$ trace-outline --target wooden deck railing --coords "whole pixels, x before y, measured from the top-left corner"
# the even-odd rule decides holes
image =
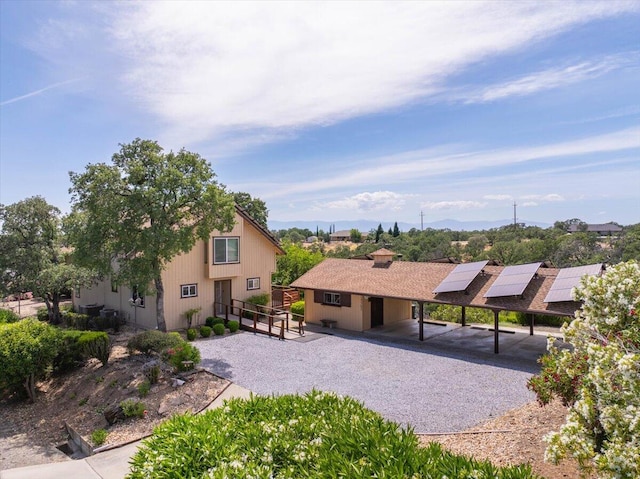
[[[303,316],[288,311],[266,306],[258,305],[239,300],[232,299],[232,305],[216,302],[214,302],[213,308],[214,316],[220,316],[224,319],[226,324],[230,319],[238,318],[239,323],[241,328],[248,328],[255,332],[264,332],[258,329],[257,324],[266,320],[267,326],[267,333],[271,336],[277,336],[284,340],[284,331],[290,331],[289,322],[291,320],[297,323],[297,331],[300,335],[304,335],[304,320]],[[273,332],[273,327],[280,328],[279,334]],[[243,319],[250,321],[250,325],[243,323]]]

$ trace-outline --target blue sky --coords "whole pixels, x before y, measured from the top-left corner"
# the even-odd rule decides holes
[[[68,171],[82,171],[87,163],[108,162],[119,145],[139,137],[157,140],[166,150],[184,147],[209,159],[220,182],[232,191],[245,191],[266,201],[272,220],[340,221],[362,219],[419,224],[422,210],[425,223],[438,220],[495,220],[512,217],[512,202],[517,202],[519,220],[550,223],[576,217],[592,223],[614,221],[624,224],[640,223],[640,2],[356,2],[292,3],[0,1],[0,203],[8,204],[38,194],[65,211],[69,210]]]

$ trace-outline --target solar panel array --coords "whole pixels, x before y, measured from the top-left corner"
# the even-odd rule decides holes
[[[579,284],[582,277],[586,275],[595,276],[601,273],[603,266],[601,262],[597,264],[561,269],[558,274],[551,288],[543,301],[547,303],[553,302],[572,301],[571,293],[572,289]]]
[[[485,298],[501,297],[508,296],[517,296],[522,294],[542,263],[535,263],[513,266],[507,266],[501,273],[484,295]]]
[[[438,293],[464,291],[482,270],[487,265],[488,261],[478,261],[478,262],[459,264],[449,274],[433,291],[436,295]]]

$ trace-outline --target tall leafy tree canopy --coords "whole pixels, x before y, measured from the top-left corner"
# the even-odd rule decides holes
[[[62,222],[59,209],[47,203],[43,197],[35,196],[5,207],[0,204],[0,219],[2,226],[0,237],[0,289],[5,293],[18,293],[30,290],[44,299],[47,305],[50,319],[56,323],[60,318],[59,304],[62,293],[79,286],[90,284],[94,277],[93,273],[86,269],[67,264],[62,249],[64,242],[64,236],[61,228]]]
[[[235,192],[233,195],[235,203],[241,207],[257,222],[266,228],[267,226],[268,210],[264,201],[258,198],[252,198],[249,193],[241,192]]]
[[[100,163],[88,165],[83,173],[70,172],[73,218],[69,223],[70,237],[75,248],[75,257],[81,264],[94,266],[101,273],[110,275],[116,283],[134,286],[148,294],[155,293],[158,329],[167,330],[164,315],[164,292],[162,272],[168,262],[177,255],[190,251],[198,240],[208,239],[213,230],[228,231],[234,226],[234,197],[215,181],[215,175],[208,162],[199,155],[185,150],[165,152],[156,141],[138,139],[129,144],[120,144],[120,151],[113,155],[112,164]]]

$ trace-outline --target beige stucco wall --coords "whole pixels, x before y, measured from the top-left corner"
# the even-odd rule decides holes
[[[208,242],[198,241],[190,252],[178,256],[166,266],[163,275],[165,320],[169,331],[186,327],[185,311],[198,307],[202,308],[198,319],[201,324],[207,316],[213,315],[214,291],[215,280],[231,280],[231,298],[245,300],[251,296],[264,293],[270,294],[271,286],[271,276],[276,266],[276,247],[260,232],[236,213],[236,225],[230,233],[213,232]],[[155,295],[145,296],[145,308],[134,308],[129,302],[132,293],[128,287],[118,286],[118,293],[111,293],[111,282],[107,279],[88,289],[82,289],[80,298],[74,298],[74,304],[104,304],[105,308],[117,309],[131,323],[135,321],[139,326],[151,329],[156,328],[156,316]],[[232,236],[240,237],[240,263],[231,265],[213,265],[213,237]],[[181,286],[186,284],[197,284],[198,297],[181,298]],[[260,289],[247,290],[247,278],[260,278]]]
[[[343,329],[355,331],[363,331],[371,328],[371,304],[365,296],[357,295],[351,295],[351,307],[340,307],[324,305],[313,301],[314,295],[313,290],[305,290],[305,321],[314,324],[321,324],[321,319],[333,319],[337,321],[337,327]],[[388,325],[411,317],[411,301],[386,298],[383,299],[383,324]]]
[[[305,321],[310,323],[321,324],[321,319],[332,319],[337,321],[336,327],[343,329],[355,331],[363,331],[363,304],[364,298],[359,295],[351,295],[351,307],[325,305],[313,302],[314,294],[313,290],[305,290]]]

